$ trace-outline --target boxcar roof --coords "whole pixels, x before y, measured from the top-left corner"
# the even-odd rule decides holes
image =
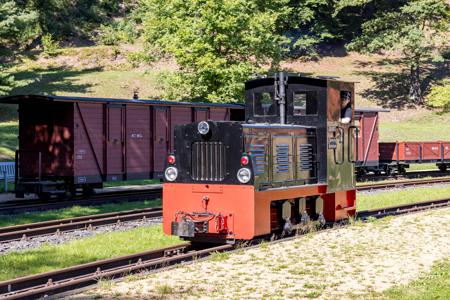
[[[17,95],[15,96],[9,96],[0,98],[0,103],[10,104],[14,104],[25,103],[30,100],[39,101],[68,102],[98,103],[130,104],[150,105],[177,106],[208,107],[216,107],[239,108],[243,109],[245,105],[241,104],[227,104],[211,103],[189,102],[181,102],[162,100],[128,99],[104,98],[79,97],[71,96],[56,96],[50,95],[46,96],[40,95]]]
[[[355,112],[390,112],[390,110],[389,109],[379,108],[355,108]]]

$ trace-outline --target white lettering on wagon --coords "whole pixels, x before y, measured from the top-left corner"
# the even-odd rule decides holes
[[[85,155],[87,154],[85,153],[87,153],[85,149],[81,149],[77,150],[75,157],[76,160],[83,160]]]
[[[134,139],[143,139],[144,137],[145,136],[141,133],[131,133],[131,138]]]

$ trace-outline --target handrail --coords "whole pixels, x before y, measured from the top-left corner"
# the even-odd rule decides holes
[[[334,150],[334,160],[337,165],[341,165],[344,164],[345,158],[345,149],[344,145],[345,135],[345,131],[343,127],[337,126],[336,127],[337,131],[341,132],[340,133],[340,140],[342,149],[341,154],[342,152],[342,156],[340,161],[337,160],[336,151],[337,153],[337,146]]]
[[[349,127],[348,132],[348,159],[350,163],[357,163],[359,159],[359,130],[357,126],[353,126],[353,125]],[[352,143],[351,142],[352,135],[351,132],[353,129],[355,132],[356,138],[355,136],[356,148],[356,157],[353,161],[351,158],[351,152],[353,147],[351,147]]]

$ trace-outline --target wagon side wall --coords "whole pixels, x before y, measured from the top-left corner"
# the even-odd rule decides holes
[[[72,117],[73,105],[65,103],[37,102],[31,101],[19,105],[19,176],[21,180],[28,180],[49,178],[54,179],[71,177],[73,174],[73,121]]]
[[[378,113],[376,112],[361,112],[355,116],[359,123],[358,144],[358,165],[366,167],[379,165],[379,149],[378,144],[379,140]]]
[[[74,102],[74,112],[73,116],[74,122],[74,130],[75,134],[74,141],[74,184],[100,183],[104,180],[102,176],[105,172],[105,167],[104,146],[105,141],[104,136],[105,132],[104,128],[105,114],[104,104],[95,103],[84,103]]]

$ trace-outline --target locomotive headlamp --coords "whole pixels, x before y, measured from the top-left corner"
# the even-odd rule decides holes
[[[168,167],[165,171],[165,176],[166,180],[171,181],[171,182],[176,180],[177,176],[178,176],[178,172],[177,168],[173,167]]]
[[[250,181],[251,177],[251,171],[247,168],[242,168],[238,170],[237,176],[238,180],[242,183],[248,183]]]
[[[208,122],[204,121],[200,121],[202,122],[198,123],[198,127],[197,128],[199,133],[203,135],[205,135],[209,132],[210,128]]]

